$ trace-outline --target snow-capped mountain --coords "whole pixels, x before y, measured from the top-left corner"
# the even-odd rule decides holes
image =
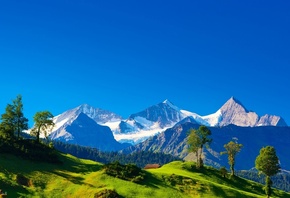
[[[196,113],[181,109],[174,105],[168,99],[163,102],[152,106],[138,113],[133,114],[126,120],[121,121],[117,127],[113,128],[114,136],[118,141],[125,142],[129,142],[135,144],[140,142],[169,128],[173,127],[175,124],[189,122],[212,127],[220,127],[232,124],[245,127],[266,126],[288,126],[280,116],[270,115],[259,116],[254,112],[248,111],[238,100],[233,97],[231,97],[224,105],[213,114],[202,116]]]
[[[62,124],[67,122],[70,120],[72,120],[81,113],[83,113],[98,123],[103,123],[120,121],[122,118],[122,117],[112,112],[98,108],[95,108],[87,104],[83,104],[73,109],[67,111],[55,117],[54,118],[54,122],[57,126],[61,126]]]
[[[184,117],[179,108],[172,104],[168,99],[158,104],[149,107],[144,110],[134,114],[131,114],[127,120],[121,121],[117,128],[113,129],[115,135],[114,135],[116,139],[122,142],[130,142],[134,144],[146,139],[151,136],[156,134],[172,126],[184,118]]]
[[[123,145],[115,140],[113,136],[112,132],[109,127],[100,125],[96,123],[93,119],[89,118],[84,112],[80,112],[77,116],[70,120],[70,122],[64,124],[56,130],[52,132],[49,136],[51,139],[79,145],[83,146],[87,146],[99,149],[103,151],[116,151],[126,147],[126,145]]]
[[[136,144],[145,140],[172,127],[178,123],[183,123],[190,122],[195,124],[204,125],[212,127],[221,127],[233,124],[239,126],[249,127],[262,126],[287,126],[283,118],[273,115],[265,115],[261,117],[254,112],[248,111],[238,100],[233,97],[231,97],[224,105],[213,114],[202,116],[196,113],[182,109],[176,106],[168,100],[149,107],[137,113],[131,114],[127,119],[123,119],[118,115],[112,112],[92,107],[86,104],[77,107],[67,111],[53,118],[55,125],[50,136],[53,139],[58,139],[66,141],[70,141],[75,140],[74,131],[68,131],[70,125],[75,124],[75,120],[82,114],[95,121],[96,124],[109,127],[115,139],[120,142],[127,143]],[[94,133],[93,128],[84,132],[83,138],[90,138],[90,134],[84,134],[87,133]]]
[[[53,118],[55,125],[50,134],[49,133],[49,138],[53,140],[57,140],[80,145],[84,146],[88,146],[101,149],[107,151],[114,151],[124,147],[114,139],[112,132],[108,126],[103,126],[104,122],[105,123],[121,122],[121,116],[109,111],[98,108],[95,108],[86,104],[84,104],[72,109],[67,111]]]

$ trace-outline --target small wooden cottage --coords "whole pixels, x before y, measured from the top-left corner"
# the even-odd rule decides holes
[[[155,169],[160,168],[160,165],[158,164],[148,164],[143,168],[146,169]]]

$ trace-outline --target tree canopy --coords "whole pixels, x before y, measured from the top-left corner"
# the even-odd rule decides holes
[[[201,125],[198,130],[190,129],[189,132],[188,138],[187,142],[189,146],[188,151],[196,154],[196,167],[198,168],[202,168],[203,166],[203,162],[202,158],[203,150],[204,145],[208,145],[211,143],[212,139],[207,136],[209,136],[211,135],[211,131],[205,126]]]
[[[274,147],[270,146],[265,146],[267,147],[263,147],[260,151],[260,153],[257,157],[255,161],[255,165],[256,169],[266,175],[266,184],[264,189],[267,196],[270,197],[272,191],[271,188],[272,182],[270,178],[272,176],[278,173],[280,170],[279,160],[276,154],[276,151]]]
[[[37,112],[34,116],[34,121],[35,123],[33,128],[31,131],[31,135],[37,136],[36,137],[36,141],[39,142],[40,135],[43,134],[47,139],[47,135],[48,131],[52,130],[52,129],[54,125],[53,119],[52,121],[53,115],[48,111],[39,111],[41,112]]]
[[[241,144],[235,143],[237,142],[230,141],[230,142],[224,145],[224,148],[227,150],[220,153],[223,154],[227,154],[228,156],[228,162],[230,166],[231,171],[231,175],[233,176],[235,175],[234,168],[236,155],[239,153],[243,145]]]

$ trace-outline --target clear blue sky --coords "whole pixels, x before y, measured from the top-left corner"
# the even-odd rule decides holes
[[[23,97],[25,115],[32,123],[32,117],[37,111],[48,110],[55,115],[84,103],[114,112],[126,118],[131,114],[168,99],[177,106],[203,115],[214,113],[233,95],[250,110],[256,111],[260,115],[268,113],[282,116],[290,126],[290,1],[142,1],[43,0],[29,0],[25,1],[3,0],[0,3],[0,114],[4,113],[5,107],[20,93]]]

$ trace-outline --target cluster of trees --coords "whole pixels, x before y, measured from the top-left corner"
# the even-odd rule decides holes
[[[21,136],[20,135],[23,131],[28,129],[28,119],[24,116],[23,111],[22,95],[18,95],[12,102],[12,104],[7,104],[5,111],[6,112],[1,115],[0,132],[0,138],[3,140],[19,140]],[[53,128],[54,124],[52,120],[53,116],[49,111],[39,111],[41,112],[36,112],[36,113],[33,118],[35,124],[32,129],[30,134],[36,137],[36,142],[40,142],[40,135],[43,134],[47,137],[47,132]]]
[[[28,130],[28,119],[24,116],[23,109],[22,96],[18,95],[12,102],[11,104],[7,104],[5,111],[1,116],[0,131],[0,151],[5,152],[13,153],[32,160],[38,160],[45,161],[54,162],[58,161],[55,152],[47,145],[40,143],[40,135],[43,133],[46,137],[48,130],[52,129],[54,124],[52,120],[53,115],[48,111],[41,111],[36,113],[33,118],[35,123],[32,129],[30,134],[36,137],[35,140],[27,139],[22,139],[22,133],[24,130]]]
[[[264,189],[267,196],[269,198],[272,192],[271,187],[273,183],[270,177],[276,175],[280,171],[279,160],[276,154],[275,148],[271,146],[265,146],[267,147],[261,148],[260,153],[257,157],[255,161],[255,168],[266,176],[265,183],[266,183]],[[196,157],[196,168],[198,169],[203,168],[203,164],[202,155],[204,146],[208,146],[213,141],[209,136],[211,135],[211,131],[205,126],[201,126],[196,130],[190,128],[188,138],[189,152],[195,153]],[[231,176],[235,176],[234,165],[235,167],[235,160],[236,156],[240,151],[243,145],[233,141],[230,142],[224,145],[225,151],[221,152],[221,154],[228,154],[228,162],[230,166],[231,172]],[[222,174],[225,175],[225,168],[220,169]]]

